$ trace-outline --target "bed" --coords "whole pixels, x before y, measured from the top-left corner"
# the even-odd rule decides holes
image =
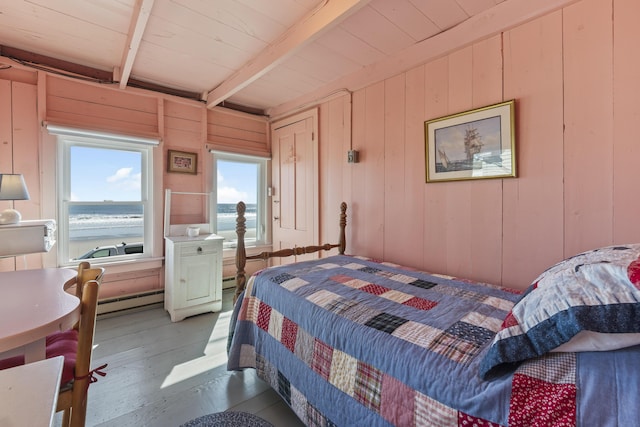
[[[613,246],[586,252],[563,261],[545,271],[522,293],[506,288],[421,271],[360,256],[345,255],[346,204],[341,208],[339,244],[281,250],[276,256],[306,253],[338,248],[340,254],[314,260],[262,269],[245,282],[244,264],[247,259],[243,241],[238,243],[238,297],[232,318],[228,370],[256,369],[258,375],[279,393],[305,425],[318,426],[561,426],[600,426],[637,425],[640,414],[636,396],[640,386],[640,245]],[[244,208],[238,204],[238,237],[244,237]],[[272,254],[264,253],[252,258],[268,259]]]

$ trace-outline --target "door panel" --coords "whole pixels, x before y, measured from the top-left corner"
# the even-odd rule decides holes
[[[273,191],[272,203],[273,221],[273,244],[274,250],[298,246],[317,245],[319,232],[317,200],[318,196],[317,183],[317,161],[318,151],[315,139],[315,113],[301,117],[297,117],[292,121],[274,129],[272,135],[273,162],[272,167],[273,175],[272,179]],[[286,263],[315,258],[316,256],[305,255],[282,260],[282,263]],[[274,264],[278,264],[279,260],[274,260]]]

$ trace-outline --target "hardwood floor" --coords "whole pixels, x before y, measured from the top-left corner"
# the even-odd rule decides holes
[[[301,422],[274,391],[255,375],[255,371],[231,372],[226,371],[226,343],[231,312],[232,290],[224,290],[223,312],[204,314],[188,318],[180,322],[172,323],[167,312],[161,307],[107,317],[98,317],[94,346],[93,368],[108,362],[107,375],[90,385],[87,419],[87,426],[107,426],[128,427],[138,426],[176,427],[189,420],[199,416],[228,409],[251,412],[269,421],[276,426],[303,426]],[[59,426],[61,414],[57,414],[56,421]]]

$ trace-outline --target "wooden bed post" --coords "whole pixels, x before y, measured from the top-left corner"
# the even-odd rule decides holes
[[[345,230],[347,221],[346,216],[347,204],[343,201],[340,206],[340,228],[339,245],[338,249],[340,255],[344,255],[346,248],[346,239]]]
[[[245,289],[246,277],[245,269],[246,261],[246,253],[244,240],[246,229],[246,221],[245,216],[246,206],[244,202],[240,201],[237,205],[236,209],[237,211],[236,228],[237,238],[236,261],[236,291],[233,300],[234,304],[242,291]]]
[[[233,301],[235,303],[238,298],[245,288],[246,284],[246,273],[245,269],[247,260],[261,259],[266,262],[273,257],[285,257],[295,255],[309,254],[323,250],[327,251],[338,247],[339,254],[344,255],[346,248],[346,235],[345,230],[347,222],[346,210],[348,205],[343,201],[340,206],[340,230],[339,243],[333,244],[325,244],[318,246],[313,246],[295,247],[291,249],[283,249],[272,252],[262,252],[259,254],[247,256],[244,238],[246,231],[246,219],[245,217],[246,207],[245,203],[241,201],[236,206],[237,215],[236,222],[237,245],[236,252],[236,289]]]

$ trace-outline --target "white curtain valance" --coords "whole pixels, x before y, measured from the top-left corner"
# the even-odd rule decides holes
[[[219,150],[209,149],[209,152],[215,155],[221,155],[227,158],[231,158],[236,157],[239,159],[244,159],[265,160],[271,160],[271,156],[264,155],[266,156],[253,155],[237,153],[230,152]]]

